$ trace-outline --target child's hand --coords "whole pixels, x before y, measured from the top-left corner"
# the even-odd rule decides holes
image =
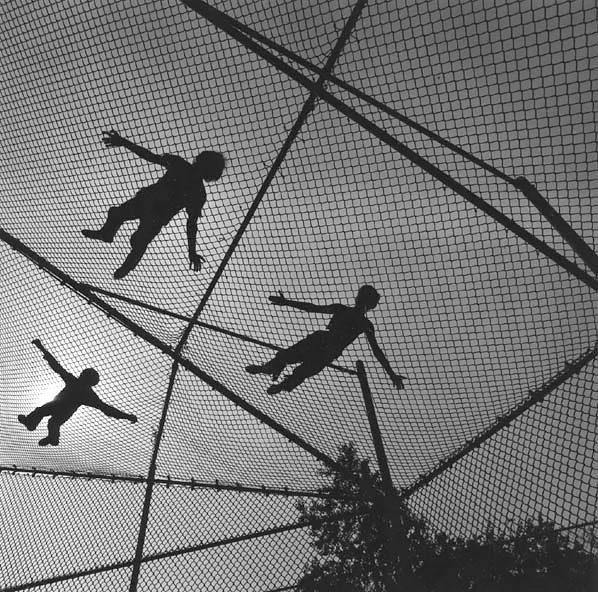
[[[41,347],[41,341],[38,339],[33,339],[31,343],[37,347]]]
[[[190,264],[190,268],[194,271],[198,271],[201,269],[202,265],[205,260],[203,257],[195,253],[196,254],[190,254],[189,256]]]
[[[278,305],[285,305],[286,303],[286,299],[281,291],[278,296],[270,296],[269,299],[273,304]]]
[[[137,421],[137,416],[132,414],[128,417],[128,420],[132,423],[136,423]]]
[[[402,390],[404,387],[403,380],[406,378],[400,375],[396,374],[392,377],[392,380],[397,390]]]
[[[102,140],[106,146],[111,147],[118,147],[123,145],[124,139],[114,130],[101,132],[106,135],[102,139]]]

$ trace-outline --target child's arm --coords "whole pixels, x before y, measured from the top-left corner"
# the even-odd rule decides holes
[[[126,419],[132,423],[137,423],[137,417],[132,414],[128,414],[100,400],[98,396],[94,400],[86,402],[85,404],[92,407],[96,408],[104,413],[105,415],[119,419]]]
[[[106,135],[101,139],[107,147],[117,147],[122,146],[131,151],[140,157],[150,162],[163,166],[167,166],[163,156],[155,154],[144,148],[135,144],[119,135],[115,130],[101,132]]]
[[[406,377],[395,373],[392,369],[386,357],[376,341],[374,328],[371,322],[365,332],[365,333],[374,355],[395,385],[398,390],[404,389],[403,381]]]
[[[190,264],[190,268],[196,271],[200,270],[203,262],[205,259],[196,253],[196,243],[197,225],[198,219],[201,215],[201,210],[202,206],[197,207],[187,207],[187,211],[188,217],[186,227],[188,243],[188,252]]]
[[[46,360],[51,369],[61,377],[65,382],[69,379],[74,377],[64,368],[60,364],[49,352],[41,343],[39,339],[34,339],[32,342],[43,354],[44,359]]]
[[[280,291],[278,296],[270,296],[269,299],[273,304],[280,306],[287,306],[308,312],[312,312],[329,314],[333,314],[340,305],[339,304],[321,305],[305,302],[289,300]]]

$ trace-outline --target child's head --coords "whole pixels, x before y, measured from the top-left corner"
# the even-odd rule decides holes
[[[91,368],[86,368],[80,373],[79,379],[86,384],[90,386],[95,386],[99,381],[99,374],[95,369]]]
[[[225,167],[226,162],[224,157],[221,153],[212,151],[204,151],[197,156],[194,164],[200,171],[200,173],[204,180],[209,181],[217,181],[221,176]]]
[[[365,285],[360,288],[356,297],[356,304],[358,307],[362,307],[368,310],[372,309],[376,307],[380,299],[380,294],[376,290],[376,289],[369,285]]]

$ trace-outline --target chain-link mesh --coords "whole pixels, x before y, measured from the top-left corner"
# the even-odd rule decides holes
[[[305,527],[273,532],[296,523],[295,496],[317,491],[321,464],[300,442],[333,459],[340,445],[353,440],[361,454],[375,461],[374,446],[354,364],[364,360],[395,487],[406,492],[596,343],[595,294],[590,288],[321,99],[317,100],[186,340],[182,336],[307,98],[308,91],[176,0],[74,3],[45,1],[2,6],[3,87],[0,100],[3,143],[1,228],[42,257],[33,261],[1,243],[0,262],[3,278],[0,396],[0,467],[0,483],[4,526],[1,586],[12,588],[37,582],[39,590],[126,590],[129,584],[147,476],[175,350],[224,387],[213,390],[189,369],[178,368],[158,454],[138,590],[272,590],[295,584],[312,553]],[[593,2],[394,2],[369,1],[332,71],[336,77],[486,161],[509,178],[527,176],[591,246],[598,214],[591,198],[597,188],[595,97],[592,87],[597,55],[597,10]],[[412,506],[437,528],[461,536],[481,531],[490,522],[507,531],[519,520],[542,514],[595,550],[596,483],[596,406],[593,400],[594,362],[410,496]],[[119,282],[110,278],[129,250],[130,222],[110,245],[84,239],[81,228],[99,228],[108,210],[158,178],[162,171],[123,150],[103,148],[100,131],[112,128],[153,151],[191,158],[205,148],[223,151],[228,161],[223,179],[206,185],[208,200],[199,224],[198,250],[207,260],[198,274],[188,269],[184,214],[179,215],[153,240],[138,268]],[[361,336],[337,361],[293,391],[273,397],[266,394],[267,378],[246,374],[246,364],[262,362],[328,322],[326,317],[270,305],[267,296],[280,290],[296,300],[350,304],[362,283],[374,284],[383,297],[369,317],[392,367],[409,378],[398,394]],[[514,186],[329,81],[324,88],[585,270],[585,264],[557,231]],[[355,3],[310,1],[279,3],[222,0],[212,5],[321,69],[331,53]],[[63,428],[59,448],[36,446],[46,426],[30,434],[15,419],[55,395],[63,385],[30,342],[37,337],[71,373],[94,366],[102,377],[95,391],[107,402],[140,418],[135,426],[83,407]],[[265,423],[223,394],[227,388],[267,417]],[[145,330],[165,345],[166,355],[131,332]],[[108,305],[86,303],[87,286]],[[47,274],[49,264],[67,275],[58,279]],[[108,318],[111,306],[126,318]],[[80,577],[42,584],[72,573]]]
[[[433,481],[431,485],[415,493],[411,499],[415,508],[426,513],[437,528],[465,536],[483,530],[490,522],[506,531],[514,525],[538,514],[562,526],[585,525],[572,535],[596,547],[596,537],[587,536],[597,528],[584,526],[596,519],[596,490],[598,485],[595,467],[597,401],[587,396],[595,381],[596,362],[592,362],[585,370],[558,389],[543,402],[538,404]]]
[[[111,320],[3,244],[0,263],[6,286],[3,302],[2,394],[0,465],[68,471],[87,471],[133,475],[146,474],[153,429],[159,418],[160,404],[164,394],[164,377],[169,372],[170,360]],[[141,420],[135,425],[105,416],[98,410],[83,406],[62,428],[60,447],[39,447],[36,442],[45,435],[45,420],[32,434],[16,421],[17,414],[26,414],[52,399],[64,385],[60,377],[50,369],[41,354],[30,342],[38,337],[70,373],[77,375],[86,367],[94,367],[101,378],[95,389],[102,400],[126,412],[139,415]]]
[[[2,562],[2,585],[12,587],[34,582],[38,582],[129,560],[134,550],[137,537],[139,507],[144,491],[144,486],[59,477],[19,475],[2,472],[0,476],[2,537],[0,543]],[[102,589],[102,583],[98,580],[98,589]],[[115,577],[112,582],[125,578]],[[85,589],[86,583],[80,584]]]
[[[139,589],[144,591],[173,590],[189,587],[230,592],[237,590],[263,591],[276,589],[297,581],[304,565],[312,556],[309,537],[303,528],[297,531],[271,535],[229,544],[224,547],[212,548],[171,558],[144,563],[142,567]],[[264,570],[264,562],[269,566]]]

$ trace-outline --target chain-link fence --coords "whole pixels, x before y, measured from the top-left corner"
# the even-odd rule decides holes
[[[173,0],[9,3],[2,7],[2,196],[0,259],[4,280],[0,361],[0,488],[2,503],[2,586],[7,589],[126,590],[138,569],[138,590],[274,590],[292,587],[312,555],[307,529],[299,523],[295,500],[318,494],[323,463],[332,463],[341,445],[350,441],[375,464],[376,454],[354,362],[365,362],[394,486],[434,527],[455,535],[471,535],[491,522],[507,532],[519,520],[541,514],[595,551],[596,482],[595,321],[595,271],[511,181],[525,175],[592,248],[598,213],[592,198],[598,188],[594,81],[598,45],[597,10],[593,2],[394,2],[370,0],[358,14],[354,2],[255,2],[224,0],[208,5]],[[197,250],[206,260],[199,273],[188,269],[185,214],[179,215],[153,240],[138,267],[121,281],[111,277],[128,252],[133,223],[126,223],[112,245],[85,239],[80,229],[100,227],[107,213],[164,172],[121,148],[104,148],[100,132],[111,129],[159,154],[178,154],[191,161],[201,149],[221,150],[228,162],[221,180],[206,184],[207,202],[199,222]],[[369,317],[392,368],[408,378],[398,393],[362,336],[334,363],[290,393],[267,395],[268,379],[246,373],[245,365],[262,362],[327,323],[328,317],[271,305],[267,297],[280,291],[294,300],[351,305],[361,284],[375,285],[383,298]],[[30,342],[37,337],[72,374],[93,366],[101,376],[96,392],[108,403],[140,418],[134,426],[83,407],[63,428],[59,447],[38,447],[39,434],[26,431],[15,418],[50,400],[64,386]],[[320,70],[334,61],[313,108],[304,108]],[[453,181],[483,201],[482,209],[451,185]],[[395,143],[417,152],[427,173]],[[428,174],[432,166],[453,180],[446,183]],[[250,50],[252,42],[265,49],[271,62]]]

